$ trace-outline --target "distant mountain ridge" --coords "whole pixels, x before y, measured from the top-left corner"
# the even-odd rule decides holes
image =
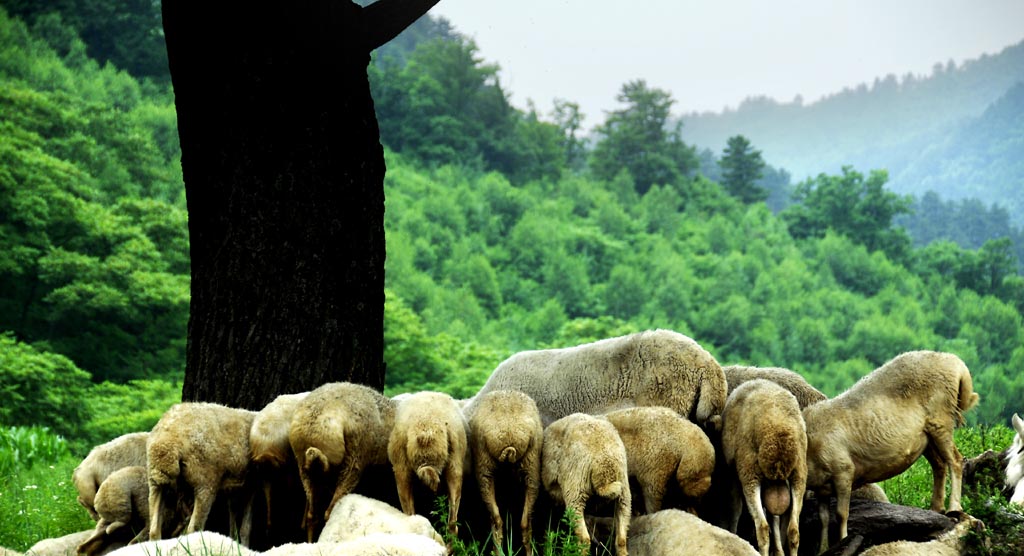
[[[737,109],[716,113],[693,113],[682,116],[684,141],[720,153],[729,136],[745,134],[771,165],[787,169],[796,181],[824,172],[835,173],[845,164],[864,171],[883,167],[889,171],[891,190],[919,195],[933,189],[946,199],[973,197],[1007,207],[1016,226],[1024,225],[1024,86],[1024,40],[994,55],[986,55],[960,64],[936,64],[930,77],[890,75],[808,104],[797,101],[782,103],[763,97],[745,100]]]

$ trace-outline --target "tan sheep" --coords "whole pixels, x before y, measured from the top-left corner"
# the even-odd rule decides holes
[[[434,530],[428,519],[419,515],[408,515],[387,503],[354,493],[350,493],[342,497],[335,506],[317,541],[319,543],[333,543],[342,542],[373,534],[401,534],[408,533],[420,535],[434,540],[443,545],[445,540]]]
[[[328,477],[336,476],[333,494],[322,515],[326,522],[338,500],[356,487],[365,468],[370,465],[386,465],[388,461],[387,447],[395,416],[395,406],[392,401],[373,389],[353,383],[328,383],[314,390],[300,402],[290,423],[289,442],[297,463],[301,482],[306,496],[306,506],[303,521],[307,531],[307,540],[312,542],[319,524],[315,517],[317,507],[324,507],[316,494],[314,482],[329,481]]]
[[[288,437],[291,420],[301,401],[307,396],[308,392],[279,395],[256,414],[250,433],[250,448],[251,458],[261,482],[266,504],[266,527],[272,528],[272,494],[273,478],[291,470],[294,465],[294,459]]]
[[[398,494],[403,511],[410,516],[416,513],[413,492],[413,475],[436,494],[442,478],[447,486],[449,504],[448,515],[448,531],[453,535],[457,533],[457,521],[462,490],[463,474],[470,471],[471,455],[468,448],[468,425],[459,406],[450,395],[438,392],[416,392],[401,402],[395,412],[394,424],[387,446],[388,458],[393,467]]]
[[[846,538],[851,490],[866,483],[882,481],[903,472],[923,454],[931,465],[933,474],[932,510],[943,511],[947,467],[952,473],[949,510],[961,510],[962,457],[953,440],[953,428],[963,423],[963,413],[977,405],[979,397],[973,392],[971,375],[963,361],[953,354],[927,351],[915,351],[899,355],[862,378],[844,393],[832,399],[809,406],[803,410],[808,436],[808,488],[820,496],[836,495],[840,539]],[[823,535],[822,548],[827,548],[827,505],[822,504]]]
[[[96,493],[103,481],[113,472],[125,467],[136,466],[146,467],[146,444],[148,432],[137,432],[123,435],[108,442],[94,447],[72,473],[72,480],[78,492],[78,502],[87,510],[94,521],[100,519],[93,505]]]
[[[135,527],[138,532],[130,542],[148,539],[148,477],[145,466],[133,466],[120,469],[111,474],[101,485],[94,498],[96,511],[100,518],[92,535],[77,547],[77,553],[89,556],[97,554],[115,540],[114,533],[126,527]]]
[[[739,385],[729,396],[723,415],[722,448],[726,464],[735,469],[738,482],[734,484],[731,531],[736,532],[741,510],[739,495],[741,489],[748,510],[754,521],[757,544],[761,554],[767,556],[769,552],[770,538],[769,526],[762,503],[762,491],[769,511],[776,516],[775,553],[783,554],[783,549],[777,519],[782,513],[788,516],[787,544],[791,556],[797,556],[799,545],[799,521],[806,485],[807,469],[806,465],[807,437],[805,426],[798,403],[794,395],[774,382],[762,379],[755,379]]]
[[[590,496],[595,495],[616,502],[613,517],[617,556],[628,556],[627,535],[631,513],[631,497],[628,479],[626,449],[613,425],[606,419],[580,413],[574,413],[555,421],[544,430],[541,472],[542,483],[554,501],[572,510],[578,519],[575,526],[576,534],[582,547],[589,551],[590,538],[584,518],[584,511]]]
[[[663,407],[637,407],[613,411],[604,415],[615,427],[626,449],[629,476],[636,478],[643,492],[646,514],[659,511],[670,480],[674,478],[688,502],[695,504],[710,488],[712,475],[715,465],[715,450],[708,436],[696,425],[683,418],[673,410]]]
[[[250,460],[249,433],[256,413],[249,411],[205,402],[187,402],[174,405],[162,416],[151,432],[147,443],[149,491],[149,540],[160,540],[162,534],[165,496],[177,492],[176,501],[181,494],[177,490],[183,482],[189,487],[194,499],[191,514],[185,533],[193,533],[203,529],[216,497],[221,491],[232,493],[228,504],[231,530],[237,530],[242,543],[248,545],[251,529],[252,489],[247,482]],[[239,511],[241,515],[241,525],[236,524]]]
[[[471,409],[481,395],[494,390],[521,390],[536,401],[545,425],[574,412],[596,414],[633,406],[666,406],[695,423],[718,428],[727,390],[725,377],[718,362],[694,340],[670,330],[653,330],[567,348],[520,352],[508,358],[497,367],[467,408]]]
[[[958,512],[958,523],[952,528],[939,535],[936,539],[925,542],[899,541],[877,545],[869,548],[861,553],[861,556],[959,556],[966,553],[964,539],[969,533],[982,531],[986,528],[981,521],[965,513]]]
[[[40,540],[26,551],[26,556],[76,556],[78,546],[81,544],[94,533],[91,529],[68,534],[60,537]],[[124,546],[123,542],[115,541],[103,549],[97,552],[98,556],[108,553]]]
[[[524,504],[520,523],[523,545],[526,556],[532,556],[532,513],[540,488],[541,449],[543,438],[543,428],[536,403],[523,392],[508,390],[497,390],[484,394],[469,417],[470,442],[476,476],[482,498],[490,513],[492,539],[496,555],[501,555],[504,536],[504,527],[495,496],[495,472],[499,465],[513,466],[524,484]]]
[[[728,385],[728,390],[730,394],[740,385],[748,381],[756,379],[766,379],[783,387],[795,396],[801,409],[818,402],[826,400],[827,396],[807,382],[800,374],[788,369],[776,367],[761,367],[734,365],[722,366]]]
[[[633,518],[630,525],[628,547],[632,556],[755,556],[759,553],[745,540],[730,532],[710,524],[690,513],[675,509],[668,509]]]

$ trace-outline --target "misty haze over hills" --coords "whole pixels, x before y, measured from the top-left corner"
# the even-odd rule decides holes
[[[750,98],[736,109],[717,113],[693,113],[682,116],[684,141],[720,154],[730,136],[746,135],[770,165],[790,171],[795,183],[822,172],[834,174],[847,164],[864,173],[872,169],[888,169],[890,178],[889,187],[895,192],[913,194],[918,198],[931,189],[947,200],[975,197],[987,205],[995,203],[1007,210],[1014,225],[1024,226],[1024,40],[995,55],[985,55],[957,66],[952,62],[936,63],[930,76],[889,75],[827,97],[811,104],[803,104],[799,99],[785,104],[766,98]]]

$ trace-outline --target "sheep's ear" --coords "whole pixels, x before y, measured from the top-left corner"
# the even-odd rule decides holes
[[[1024,440],[1024,421],[1015,413],[1012,417],[1012,423],[1013,427],[1019,436]]]

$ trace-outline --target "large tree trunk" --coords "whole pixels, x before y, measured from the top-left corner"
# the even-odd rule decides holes
[[[183,399],[258,409],[278,394],[309,390],[328,381],[352,381],[383,389],[384,228],[383,155],[366,73],[371,45],[366,44],[361,8],[344,0],[297,1],[278,3],[197,2],[190,0],[164,0],[163,17],[177,111],[189,215],[192,287]]]

